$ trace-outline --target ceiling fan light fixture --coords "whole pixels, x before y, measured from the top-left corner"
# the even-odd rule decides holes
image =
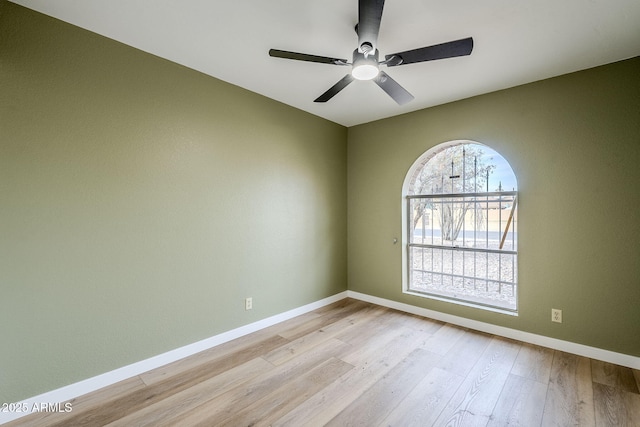
[[[373,55],[371,52],[363,53],[359,52],[357,48],[353,54],[353,65],[351,75],[358,80],[370,80],[375,78],[379,74],[378,57],[378,53],[377,49]]]
[[[374,78],[379,74],[379,70],[376,66],[368,64],[364,64],[360,65],[354,65],[352,71],[352,75],[355,79],[360,80],[370,80]]]

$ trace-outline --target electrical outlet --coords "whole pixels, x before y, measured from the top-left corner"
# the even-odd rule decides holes
[[[251,310],[252,308],[252,299],[253,298],[249,297],[245,299],[245,310]]]
[[[552,322],[561,323],[562,323],[562,310],[558,309],[552,309],[552,316],[551,318]]]

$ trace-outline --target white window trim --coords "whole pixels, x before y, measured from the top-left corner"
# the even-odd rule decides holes
[[[518,316],[518,311],[519,303],[516,303],[516,310],[501,309],[499,307],[487,306],[467,301],[442,297],[436,295],[417,292],[410,290],[410,273],[409,262],[410,258],[409,233],[409,225],[410,221],[409,216],[407,198],[412,183],[412,179],[418,169],[422,167],[436,154],[451,147],[467,143],[471,144],[486,145],[474,140],[454,140],[437,144],[418,156],[407,172],[403,182],[400,202],[401,206],[402,236],[401,240],[402,246],[402,292],[405,294],[454,304],[512,316]],[[518,290],[517,299],[519,299],[520,293]]]

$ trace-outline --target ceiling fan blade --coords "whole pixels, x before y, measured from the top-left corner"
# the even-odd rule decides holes
[[[405,89],[388,75],[381,70],[378,75],[373,81],[388,94],[392,98],[400,105],[404,105],[414,99],[414,96],[412,95]]]
[[[286,51],[274,49],[270,49],[268,54],[272,57],[304,61],[337,65],[349,65],[347,59],[342,59],[319,56],[307,54]]]
[[[377,42],[384,4],[384,0],[359,0],[359,10],[357,30],[359,46],[362,47],[363,43],[369,43],[372,47],[372,54],[377,48]]]
[[[387,66],[394,66],[442,59],[470,55],[473,49],[473,38],[469,37],[464,39],[449,42],[416,49],[389,55],[385,55],[385,60],[388,61]]]
[[[313,102],[323,103],[328,101],[348,85],[355,79],[351,74],[348,74],[344,77],[328,90],[319,97]]]

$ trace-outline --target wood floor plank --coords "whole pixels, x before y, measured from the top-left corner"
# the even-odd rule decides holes
[[[596,360],[591,361],[592,378],[594,382],[606,385],[626,391],[638,394],[640,393],[632,369],[614,364]]]
[[[397,360],[396,363],[418,347],[419,334],[413,329],[402,326],[396,326],[392,328],[377,330],[375,334],[368,335],[363,332],[361,336],[366,336],[367,340],[358,341],[358,345],[354,345],[350,342],[352,349],[342,359],[357,367],[365,369],[371,362],[391,356],[390,360]],[[366,328],[368,332],[371,328]]]
[[[378,425],[383,426],[418,427],[432,426],[465,378],[450,372],[434,367],[411,391]]]
[[[213,349],[209,349],[188,357],[147,372],[139,375],[147,385],[152,385],[162,381],[166,381],[170,376],[180,376],[194,369],[201,370],[207,370],[207,366],[212,367],[216,367],[218,371],[226,369],[240,364],[287,344],[290,341],[278,335],[271,335],[252,341],[250,338],[242,337],[224,344]]]
[[[519,343],[503,338],[494,337],[490,343],[442,413],[436,422],[437,425],[458,426],[468,427],[473,426],[486,426],[490,419],[493,410],[498,400],[520,348]]]
[[[594,383],[594,395],[596,426],[634,427],[640,426],[640,394],[629,392],[622,389],[598,383]]]
[[[468,330],[463,333],[456,341],[454,345],[444,356],[438,366],[439,368],[453,373],[462,377],[466,377],[490,343],[493,337],[492,335]]]
[[[257,335],[257,332],[264,332],[265,336],[286,335],[293,329],[301,327],[309,322],[314,322],[322,316],[315,311],[311,311],[275,324],[267,327],[259,331],[252,333]]]
[[[405,318],[404,325],[413,328],[427,336],[433,335],[435,333],[445,325],[445,323],[440,321],[435,320],[412,314],[404,313],[397,310],[393,310],[395,311]]]
[[[375,337],[387,330],[392,330],[396,328],[404,328],[405,324],[406,318],[393,311],[394,310],[385,309],[380,313],[377,312],[367,319],[365,328],[355,328],[344,331],[335,337],[350,344],[355,347],[362,347],[373,340],[375,340]]]
[[[449,324],[445,324],[430,336],[426,341],[423,347],[429,351],[444,355],[451,350],[451,349],[456,343],[465,333],[467,329]]]
[[[109,407],[124,394],[129,394],[145,388],[145,383],[137,376],[119,382],[105,388],[97,390],[74,399],[68,400],[72,405],[72,411],[69,413],[36,413],[19,419],[9,423],[3,424],[3,427],[45,427],[57,424],[64,425],[71,414],[77,415],[88,414]]]
[[[156,426],[167,420],[178,418],[216,397],[252,380],[258,376],[274,369],[273,365],[262,358],[258,357],[187,389],[174,394],[169,397],[119,419],[107,425],[109,427],[125,427],[134,426],[138,427],[149,426]]]
[[[200,425],[207,427],[214,425],[221,427],[234,427],[242,425],[251,426],[270,426],[274,421],[314,395],[336,379],[355,367],[334,357],[323,363],[275,390],[266,396],[241,410],[225,421],[219,424],[213,424],[208,420]]]
[[[371,343],[358,347],[353,347],[353,351],[341,358],[356,367],[297,407],[278,420],[274,421],[273,426],[288,426],[295,427],[303,425],[324,425],[342,411],[416,349],[416,331],[410,328],[399,329],[388,329],[379,333]]]
[[[509,374],[502,391],[494,408],[490,417],[487,427],[518,426],[523,427],[540,426],[544,409],[547,390],[547,384],[536,381],[513,374]]]
[[[512,374],[535,381],[547,384],[549,380],[553,358],[553,350],[548,348],[526,343],[523,343],[517,358],[511,371]]]
[[[566,426],[573,425],[582,427],[595,426],[593,391],[593,385],[591,375],[590,359],[554,350],[554,355],[542,423],[543,426]]]
[[[321,316],[329,315],[333,315],[334,313],[342,311],[345,309],[351,310],[350,309],[355,306],[359,306],[361,307],[371,305],[368,303],[357,299],[351,298],[344,298],[328,305],[326,305],[313,311]]]
[[[74,413],[58,427],[73,425],[105,425],[136,411],[167,398],[176,393],[198,384],[223,372],[261,355],[270,348],[288,343],[288,340],[281,337],[273,337],[272,339],[260,341],[258,347],[246,347],[239,351],[206,361],[185,371],[179,370],[179,374],[175,373],[169,374],[163,379],[133,393],[123,394],[104,410],[83,414]]]
[[[331,324],[359,311],[365,309],[371,309],[372,305],[365,302],[352,299],[345,299],[315,311],[320,315],[316,318],[304,323],[279,332],[279,335],[290,340],[294,340],[309,333]]]
[[[383,377],[351,404],[328,422],[326,426],[344,426],[348,425],[359,426],[372,426],[389,414],[427,374],[440,359],[440,355],[418,348],[411,353]]]
[[[264,374],[257,377],[247,385],[242,385],[210,400],[194,409],[184,416],[162,422],[158,426],[166,426],[195,425],[205,422],[211,425],[218,425],[250,405],[266,396],[275,389],[283,386],[328,360],[332,358],[338,358],[351,348],[350,345],[336,339],[331,339],[324,346],[316,351],[304,353]]]
[[[370,322],[373,316],[382,314],[379,310],[375,311],[373,305],[362,309],[343,318],[314,330],[296,339],[285,345],[271,351],[263,356],[267,360],[275,365],[279,365],[295,357],[299,354],[311,350],[315,347],[321,345],[326,341],[337,336],[345,333],[352,329],[357,329],[359,325]]]

